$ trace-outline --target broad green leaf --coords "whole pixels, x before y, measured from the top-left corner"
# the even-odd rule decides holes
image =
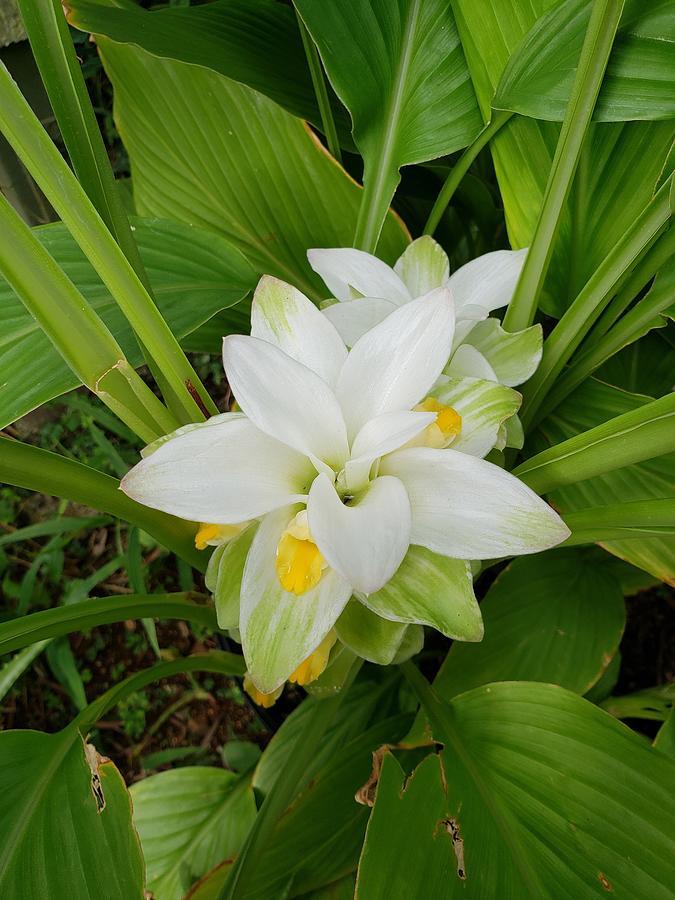
[[[158,306],[176,336],[181,339],[218,312],[239,302],[255,285],[255,273],[240,252],[219,236],[181,223],[154,219],[137,219],[134,223],[135,236],[154,291]],[[79,381],[7,283],[0,277],[0,363],[3,373],[0,395],[0,427],[10,423],[41,404],[78,386]],[[143,359],[130,325],[84,255],[63,225],[53,224],[36,229],[36,235],[82,293],[113,334],[131,363],[137,367]],[[39,377],[27,377],[27,372],[34,370],[39,359]]]
[[[654,396],[666,394],[675,388],[675,355],[673,349],[659,332],[646,335],[635,343],[628,346],[611,358],[597,370],[597,377],[601,380],[627,391]]]
[[[143,900],[143,861],[137,836],[131,824],[131,803],[122,778],[112,762],[100,759],[91,745],[85,745],[77,728],[70,727],[56,734],[45,734],[35,731],[6,731],[0,735],[0,895],[9,898],[69,897],[73,900],[101,900],[103,885],[108,900]]]
[[[372,726],[377,720],[396,711],[390,706],[392,681],[398,681],[398,677],[391,677],[379,684],[359,681],[351,687],[341,706],[337,716],[323,738],[321,746],[300,787],[309,783],[319,769],[328,764],[339,748],[345,745]],[[299,705],[284,721],[273,737],[260,760],[254,773],[253,784],[255,789],[265,795],[271,790],[276,779],[282,776],[295,744],[301,735],[312,712],[313,704],[324,701],[312,698]]]
[[[256,815],[256,806],[249,777],[241,777],[223,769],[201,766],[190,766],[159,773],[134,784],[130,791],[133,804],[133,819],[140,838],[147,869],[146,886],[156,900],[181,900],[192,884],[217,864],[235,855],[242,845]]]
[[[667,454],[556,490],[548,498],[564,513],[592,507],[621,502],[672,497],[675,480],[675,454]],[[549,444],[555,444],[581,433],[614,417],[639,408],[649,402],[650,398],[620,390],[590,378],[566,399],[539,427]],[[670,536],[637,538],[625,541],[611,541],[602,544],[608,551],[667,582],[675,583],[675,545]]]
[[[501,681],[534,681],[555,683],[583,695],[599,679],[617,650],[625,625],[625,607],[620,584],[606,567],[598,566],[596,553],[570,549],[517,559],[499,576],[480,605],[486,634],[479,644],[454,643],[434,683],[435,690],[443,697],[452,697],[484,684]]]
[[[356,802],[355,793],[368,781],[372,767],[372,755],[382,744],[399,741],[409,726],[412,717],[400,714],[383,720],[334,749],[330,757],[295,798],[279,820],[264,851],[256,861],[257,867],[249,888],[241,896],[241,900],[299,896],[328,884],[355,870],[368,818],[368,808]],[[290,883],[289,894],[283,894],[283,888]]]
[[[559,686],[508,682],[479,688],[458,697],[448,705],[435,703],[434,737],[446,745],[442,754],[430,754],[408,778],[392,754],[386,753],[359,867],[357,893],[369,900],[409,900],[423,883],[425,896],[482,900],[537,900],[568,897],[583,900],[608,896],[668,900],[672,895],[671,845],[675,836],[675,817],[669,804],[662,801],[675,789],[675,769],[669,760],[603,711]]]
[[[484,636],[480,609],[474,595],[471,565],[466,560],[454,560],[440,555],[420,546],[412,545],[395,575],[382,589],[364,598],[365,604],[378,615],[396,621],[429,625],[449,637],[462,641],[479,641]]]
[[[580,165],[580,174],[562,218],[541,304],[545,312],[559,317],[605,256],[648,202],[663,171],[675,134],[675,125],[671,122],[600,123],[594,126]],[[529,246],[540,211],[559,132],[558,124],[514,116],[490,142],[505,213],[510,243],[515,248]],[[484,118],[489,120],[492,99],[507,62],[524,37],[540,16],[556,5],[556,0],[494,0],[489,4],[478,4],[471,0],[454,0],[453,7],[468,66]]]
[[[672,4],[660,0],[629,0],[625,8],[593,115],[596,121],[614,122],[635,119],[665,119],[675,117],[675,96],[672,89],[675,73],[675,17]],[[494,108],[510,110],[533,118],[562,122],[570,95],[575,72],[592,7],[590,0],[569,0],[553,8],[537,21],[511,58],[503,74],[493,102]]]
[[[658,732],[653,744],[654,747],[671,758],[675,760],[675,710],[671,709],[670,713]]]
[[[317,301],[324,295],[323,284],[307,264],[306,249],[314,247],[350,246],[362,191],[320,145],[304,124],[255,91],[206,69],[159,58],[137,48],[99,38],[103,60],[114,87],[115,116],[131,162],[135,202],[140,213],[175,218],[221,234],[244,253],[258,274],[272,274],[290,282]],[[399,221],[389,215],[378,252],[386,261],[393,262],[404,248],[408,239]]]
[[[297,0],[295,4],[318,47],[334,89],[352,115],[354,140],[364,159],[364,206],[368,209],[357,233],[357,243],[372,251],[400,177],[399,167],[436,158],[469,145],[483,126],[450,5],[446,0],[353,0],[349,4],[336,0]]]
[[[292,114],[320,128],[322,123],[296,19],[292,9],[273,0],[221,0],[200,6],[173,6],[150,12],[138,7],[116,7],[87,0],[71,0],[68,5],[68,20],[75,28],[109,37],[116,42],[133,44],[156,56],[207,68],[249,87],[268,97]],[[353,147],[349,114],[334,97],[333,112],[342,145],[347,148]]]
[[[396,655],[406,631],[406,625],[398,622],[390,621],[377,615],[357,600],[350,600],[334,626],[339,638],[349,649],[362,658],[380,665],[389,665]]]

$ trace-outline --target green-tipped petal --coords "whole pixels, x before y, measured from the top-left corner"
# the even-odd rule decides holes
[[[281,586],[275,568],[277,546],[282,534],[297,511],[297,507],[277,511],[265,517],[254,538],[246,560],[241,590],[240,626],[244,654],[249,674],[257,689],[267,694],[275,691],[316,648],[334,625],[351,595],[351,586],[332,569],[325,570],[317,586],[299,596],[285,591]]]
[[[483,638],[483,625],[480,609],[474,594],[471,566],[468,561],[448,558],[419,546],[411,546],[403,562],[394,576],[381,590],[363,599],[366,604],[374,613],[394,621],[429,625],[448,637],[458,640],[476,642]]]
[[[444,286],[449,278],[449,263],[447,255],[440,245],[430,235],[424,235],[412,242],[398,260],[394,268],[395,272],[402,280],[413,298],[421,296],[436,288]]]
[[[329,320],[307,297],[294,287],[272,276],[262,276],[255,292],[251,312],[251,335],[276,345],[286,354],[313,371],[330,385],[334,385],[348,353],[343,341]]]
[[[258,523],[252,523],[247,529],[226,544],[215,549],[209,562],[205,579],[206,585],[213,595],[219,627],[224,630],[239,627],[240,596],[242,579],[246,560],[250,547],[258,527]]]
[[[452,443],[452,448],[474,456],[483,457],[497,444],[500,426],[514,415],[518,410],[522,400],[521,395],[509,388],[491,381],[465,377],[451,379],[433,390],[432,395],[441,403],[455,409],[462,418],[461,431]]]
[[[335,626],[339,639],[350,649],[362,658],[380,665],[388,665],[395,657],[405,636],[406,624],[385,620],[367,608],[358,599],[347,604]]]
[[[501,384],[512,386],[521,384],[530,378],[536,370],[542,358],[543,336],[541,325],[537,324],[518,332],[510,333],[504,330],[497,319],[489,318],[474,326],[465,340],[465,344],[471,345],[481,352],[492,368]]]

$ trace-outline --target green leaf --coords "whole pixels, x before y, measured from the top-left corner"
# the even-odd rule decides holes
[[[47,639],[32,644],[24,648],[3,664],[0,668],[0,701],[4,698],[14,685],[35,660],[45,649],[51,643],[51,639]]]
[[[219,311],[240,301],[255,285],[255,273],[238,251],[219,236],[181,223],[158,220],[134,220],[135,235],[160,309],[176,337],[183,338]],[[79,381],[7,283],[0,277],[0,358],[4,384],[0,406],[0,427],[10,423],[41,404],[78,386]],[[61,223],[35,229],[35,234],[82,293],[112,333],[133,365],[141,365],[143,358],[129,323],[76,243]],[[40,378],[26,378],[26,372],[34,366],[36,360],[40,360]]]
[[[561,897],[590,898],[607,896],[667,900],[672,892],[670,849],[675,833],[675,816],[663,800],[675,787],[674,767],[663,755],[591,703],[555,685],[508,683],[479,688],[442,705],[426,685],[425,705],[432,718],[434,737],[446,745],[441,755],[430,754],[408,778],[391,754],[386,754],[359,867],[357,893],[369,900],[408,900],[423,883],[426,896],[480,900],[536,900]]]
[[[403,639],[407,626],[398,622],[390,621],[377,615],[357,600],[350,600],[334,626],[339,638],[349,649],[362,658],[380,665],[388,665],[394,659]]]
[[[292,114],[321,128],[322,122],[295,17],[290,7],[268,0],[218,0],[203,6],[169,7],[150,12],[137,7],[116,8],[85,0],[73,0],[68,5],[68,20],[76,28],[106,36],[118,43],[132,44],[156,56],[207,68],[266,96]],[[334,96],[332,106],[342,146],[348,149],[353,147],[349,114]]]
[[[675,98],[671,87],[675,77],[675,20],[670,3],[634,0],[626,4],[593,116],[596,121],[614,122],[635,119],[666,119],[675,116]],[[575,71],[591,12],[592,0],[569,0],[553,8],[540,18],[511,57],[498,86],[492,106],[535,118],[562,122],[570,94]]]
[[[467,561],[450,559],[420,546],[412,545],[393,578],[382,589],[364,598],[365,604],[378,615],[396,621],[429,625],[449,637],[462,641],[479,641],[484,636],[480,609],[474,595],[471,566]]]
[[[671,758],[675,760],[675,712],[672,708],[670,713],[658,732],[653,744],[653,746]]]
[[[601,707],[618,719],[643,719],[663,722],[667,720],[672,710],[675,696],[675,685],[671,683],[658,687],[650,688],[625,695],[608,697],[600,703]]]
[[[97,508],[137,525],[150,534],[164,546],[174,551],[201,572],[206,566],[206,560],[194,547],[195,525],[151,509],[133,501],[121,492],[117,480],[80,463],[39,448],[0,436],[0,481],[49,495],[62,497],[92,508]]]
[[[102,760],[91,745],[85,745],[78,731],[72,727],[53,735],[33,731],[7,731],[0,735],[0,893],[7,898],[67,897],[73,900],[101,900],[102,885],[109,900],[143,900],[143,861],[138,840],[131,823],[131,803],[122,778],[112,762]]]
[[[181,900],[192,884],[218,863],[235,855],[242,845],[256,814],[256,806],[249,778],[241,777],[222,769],[202,766],[190,766],[159,773],[134,784],[130,791],[133,804],[133,821],[139,835],[147,869],[146,886],[156,900]]]
[[[675,480],[675,454],[669,453],[574,484],[568,485],[553,492],[550,498],[561,511],[568,512],[614,503],[672,497]],[[625,392],[590,378],[560,405],[540,427],[548,443],[554,444],[584,432],[614,417],[639,410],[650,402],[650,398]],[[651,573],[660,579],[672,583],[675,579],[675,548],[671,536],[659,537],[650,536],[631,540],[602,542],[605,549],[630,563]]]
[[[244,253],[258,274],[272,274],[290,282],[317,301],[326,294],[321,282],[305,259],[308,247],[351,246],[361,191],[301,122],[253,90],[205,69],[157,58],[137,48],[101,38],[98,43],[115,92],[115,116],[133,167],[134,198],[140,214],[175,218],[221,234]],[[378,253],[392,263],[404,249],[407,238],[398,220],[389,215]],[[136,89],[143,82],[144,92]]]
[[[382,744],[395,742],[403,736],[412,719],[409,715],[396,715],[381,721],[334,750],[331,756],[296,797],[278,821],[263,852],[259,855],[250,888],[239,895],[244,900],[263,897],[297,896],[326,885],[355,869],[368,819],[368,808],[356,802],[355,794],[367,781],[371,773],[372,755]],[[281,890],[290,880],[293,884],[287,896]]]
[[[648,203],[665,166],[675,133],[673,121],[648,123],[640,122],[599,124],[593,127],[581,160],[580,173],[563,215],[540,306],[548,313],[559,317],[610,250]],[[529,246],[539,216],[560,129],[557,124],[514,116],[490,142],[511,244],[515,248]],[[477,4],[472,0],[454,0],[453,7],[468,66],[484,118],[489,120],[493,95],[508,60],[537,19],[548,10],[559,5],[553,0],[493,0],[489,5]]]
[[[482,124],[450,4],[442,0],[353,0],[348,4],[335,0],[295,0],[297,8],[320,51],[328,75],[336,91],[352,115],[355,142],[364,159],[364,196],[354,244],[370,252],[375,248],[387,210],[400,178],[399,167],[435,158],[467,146],[481,130]]]
[[[217,626],[213,608],[193,601],[200,595],[177,594],[160,594],[101,597],[84,600],[73,605],[59,606],[0,623],[0,655],[25,647],[35,642],[57,637],[79,631],[85,631],[99,625],[146,617],[183,619],[200,625],[208,630],[215,631]]]
[[[486,636],[480,644],[454,643],[434,683],[434,688],[442,697],[452,697],[484,684],[503,681],[534,681],[555,683],[583,695],[599,679],[618,648],[625,624],[625,607],[620,584],[608,570],[598,566],[595,553],[570,550],[561,550],[515,560],[498,577],[481,604]]]

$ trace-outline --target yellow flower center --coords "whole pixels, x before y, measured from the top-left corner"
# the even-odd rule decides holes
[[[315,681],[324,671],[327,665],[331,650],[337,639],[335,631],[331,630],[314,652],[308,656],[289,677],[288,680],[303,686]]]
[[[249,523],[245,522],[233,525],[201,523],[199,528],[195,536],[195,545],[198,550],[204,550],[207,546],[222,543],[230,540],[238,535],[246,528]]]
[[[441,403],[433,397],[428,397],[415,407],[415,411],[436,412],[436,420],[429,425],[422,434],[424,445],[437,449],[445,447],[449,442],[461,432],[462,424],[462,416],[453,408]]]
[[[296,515],[282,535],[277,547],[276,560],[276,572],[283,589],[300,596],[317,585],[327,564],[316,544],[312,541],[307,522],[307,514],[305,509]]]

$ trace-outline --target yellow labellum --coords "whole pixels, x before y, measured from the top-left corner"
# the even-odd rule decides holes
[[[433,397],[428,397],[415,407],[415,411],[432,412],[437,413],[436,420],[427,427],[423,433],[423,441],[426,446],[438,449],[445,447],[451,440],[461,432],[462,424],[462,416],[453,408],[441,403]]]
[[[301,595],[317,585],[327,564],[318,547],[311,539],[307,522],[307,512],[303,509],[292,521],[282,535],[277,548],[276,561],[276,572],[283,589],[296,595]]]
[[[303,686],[315,681],[324,671],[327,665],[331,649],[337,640],[337,636],[334,630],[331,630],[319,645],[314,652],[308,656],[289,677],[288,680]]]
[[[230,540],[238,535],[246,528],[249,523],[246,522],[232,525],[202,523],[195,536],[195,545],[198,550],[204,550],[208,545],[220,543]]]
[[[266,708],[272,707],[283,691],[283,685],[276,690],[270,693],[264,693],[258,690],[253,683],[248,674],[245,674],[243,682],[244,691],[249,695],[256,705]]]

